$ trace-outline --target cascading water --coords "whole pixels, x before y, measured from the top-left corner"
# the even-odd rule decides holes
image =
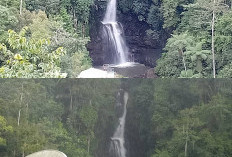
[[[113,157],[126,157],[125,138],[124,140],[125,125],[127,110],[128,93],[126,92],[124,92],[123,102],[122,102],[117,105],[122,106],[123,106],[123,112],[122,117],[119,118],[119,124],[112,138],[111,137],[110,150],[110,155]]]
[[[127,52],[129,51],[124,38],[124,33],[123,28],[121,24],[117,22],[116,11],[117,13],[117,0],[109,0],[105,16],[103,22],[102,22],[104,26],[103,25],[104,31],[104,36],[107,40],[107,44],[108,48],[107,51],[109,51],[113,53],[113,57],[112,62],[115,64],[120,64],[125,63],[127,62],[129,53]]]
[[[89,69],[81,72],[81,74],[77,77],[80,78],[113,78],[118,76],[115,73],[122,76],[129,77],[133,77],[144,76],[147,70],[147,68],[143,65],[135,62],[133,53],[129,53],[129,48],[127,47],[124,35],[123,27],[121,23],[117,22],[117,18],[116,14],[117,10],[117,0],[107,0],[109,1],[107,7],[106,13],[104,18],[102,22],[103,26],[103,32],[101,32],[102,38],[102,51],[104,55],[99,56],[99,60],[104,62],[102,63],[104,63],[103,67],[99,69],[99,67]]]

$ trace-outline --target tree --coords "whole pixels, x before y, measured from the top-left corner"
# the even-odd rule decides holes
[[[6,119],[4,117],[0,116],[0,147],[4,146],[4,148],[7,144],[6,139],[7,134],[13,132],[13,128],[12,126],[8,126],[7,123]]]
[[[164,28],[168,28],[175,29],[181,21],[181,13],[184,11],[183,6],[193,2],[192,0],[163,0],[162,5],[162,11],[164,20],[164,24],[163,26]]]
[[[85,37],[86,35],[86,25],[87,25],[89,21],[90,11],[90,6],[95,2],[92,0],[72,0],[71,3],[73,10],[72,8],[73,13],[74,25],[74,29],[75,27],[77,31],[81,30],[80,35],[81,33],[82,37]]]
[[[182,56],[182,60],[184,67],[185,71],[187,71],[187,69],[185,57],[184,50],[185,52],[187,48],[191,45],[192,45],[193,41],[193,37],[188,35],[187,33],[182,33],[184,34],[177,35],[173,35],[173,37],[169,39],[167,45],[166,44],[166,49],[169,51],[178,51],[181,56]]]
[[[17,26],[18,21],[17,17],[14,15],[15,13],[13,10],[8,8],[1,5],[0,6],[0,42],[5,42],[5,41],[7,38],[7,33],[8,29],[12,29]]]
[[[5,7],[13,9],[13,8],[19,10],[20,2],[20,0],[1,0],[0,5]]]
[[[90,150],[90,143],[93,138],[94,138],[94,134],[93,130],[98,118],[97,116],[98,116],[96,109],[94,109],[94,108],[91,103],[92,103],[90,99],[90,104],[88,105],[86,105],[81,109],[80,114],[80,118],[82,122],[85,126],[87,131],[87,151],[89,154]]]
[[[202,27],[202,25],[210,25],[211,37],[211,43],[212,59],[213,77],[216,78],[216,71],[215,52],[215,23],[219,14],[225,12],[229,7],[225,2],[224,0],[206,0],[208,1],[202,0],[197,0],[196,3],[187,5],[185,7],[192,13],[190,13],[192,17],[191,18],[193,26]]]
[[[196,114],[197,114],[196,110],[193,108],[189,109],[183,110],[180,112],[180,116],[181,118],[176,121],[174,119],[174,123],[173,124],[176,131],[174,133],[173,141],[170,141],[170,143],[174,142],[177,146],[177,148],[184,148],[183,150],[184,154],[183,156],[187,157],[189,153],[189,147],[190,143],[191,143],[193,147],[192,149],[194,149],[194,145],[199,139],[197,132],[197,128],[202,126],[203,124],[197,116]],[[180,150],[178,151],[181,155],[182,154]],[[180,143],[180,145],[182,144],[184,146],[179,146]],[[175,152],[177,151],[175,150],[171,150]]]
[[[59,138],[66,140],[64,135],[58,133],[63,133],[62,128],[64,126],[59,126],[63,112],[63,109],[61,104],[54,101],[52,96],[47,93],[45,86],[42,86],[41,83],[33,80],[9,80],[0,83],[1,88],[5,91],[0,93],[0,114],[6,116],[10,123],[14,128],[13,133],[7,136],[6,140],[8,144],[5,151],[0,150],[0,153],[2,157],[2,152],[6,152],[8,156],[19,156],[27,155],[45,148],[49,149],[57,149],[58,147],[56,142],[60,143]],[[18,125],[18,110],[21,110],[21,115],[20,122]],[[50,132],[52,129],[54,132]],[[7,94],[8,96],[4,95]]]
[[[218,60],[217,68],[219,71],[219,77],[230,77],[229,71],[231,71],[230,67],[232,56],[231,52],[232,48],[232,44],[231,46],[232,40],[231,36],[232,34],[232,30],[230,26],[232,22],[231,13],[231,11],[230,11],[219,18],[215,26],[215,49],[217,53],[217,62]]]
[[[173,35],[172,38],[169,38],[167,43],[165,49],[167,52],[168,53],[164,55],[164,58],[161,58],[158,62],[156,69],[157,74],[163,76],[167,75],[165,74],[166,75],[161,74],[163,73],[162,71],[169,71],[167,64],[162,64],[162,61],[168,60],[168,64],[173,64],[169,66],[172,67],[176,67],[180,71],[173,76],[180,76],[182,69],[184,69],[185,73],[187,72],[187,68],[186,57],[185,53],[189,47],[193,46],[195,44],[194,37],[193,37],[186,32],[179,35]],[[180,58],[179,60],[180,56],[182,59],[182,64],[183,68],[179,67],[181,66],[181,63],[179,62]],[[169,55],[176,56],[174,57],[170,57],[169,59]],[[176,59],[177,57],[178,59],[178,60]],[[176,61],[177,63],[177,64],[175,63]],[[168,74],[170,75],[172,73]]]
[[[23,0],[20,0],[20,15],[22,15],[23,2]]]
[[[91,59],[87,50],[86,46],[87,42],[88,44],[89,38],[84,38],[77,34],[72,34],[65,31],[62,27],[58,25],[58,27],[54,28],[55,34],[52,36],[51,41],[52,41],[51,46],[54,50],[60,47],[60,46],[64,47],[67,53],[62,57],[61,64],[62,70],[69,74],[68,75],[68,76],[74,78],[72,77],[77,77],[80,72],[87,69],[91,67],[92,63],[91,64]]]
[[[200,42],[195,45],[191,47],[188,47],[186,51],[186,54],[185,55],[189,58],[191,58],[191,62],[193,63],[195,67],[192,67],[193,73],[195,73],[195,70],[198,74],[202,74],[202,73],[204,69],[203,65],[203,61],[205,61],[210,58],[210,52],[211,54],[210,50],[203,50],[203,45],[204,43],[202,42]],[[207,75],[207,70],[204,75],[208,76]]]
[[[14,30],[9,30],[9,35],[8,42],[12,51],[8,50],[6,46],[3,44],[0,45],[0,49],[3,54],[4,58],[4,66],[1,67],[1,72],[0,77],[30,77],[28,78],[37,77],[66,77],[66,74],[60,72],[60,62],[61,58],[59,58],[65,54],[65,50],[61,47],[52,52],[48,52],[48,45],[50,44],[50,40],[45,39],[41,39],[37,40],[31,39],[28,40],[25,36],[28,29],[24,28],[19,34],[13,31]]]
[[[25,0],[26,5],[26,9],[30,11],[34,11],[39,10],[45,11],[48,15],[54,15],[58,13],[59,13],[61,2],[60,0]]]
[[[32,23],[27,26],[30,29],[31,33],[31,38],[36,40],[41,39],[46,39],[50,38],[53,34],[52,29],[53,26],[54,28],[56,23],[48,19],[46,13],[42,11],[37,11],[39,12],[32,12],[31,15]]]
[[[161,6],[154,5],[153,4],[149,10],[148,16],[147,19],[147,23],[151,25],[153,26],[151,27],[155,30],[159,30],[159,32],[162,28],[162,15],[159,8]]]
[[[221,69],[221,71],[219,71],[219,76],[217,77],[222,78],[232,78],[232,64],[227,64],[229,65],[225,65],[224,68]]]
[[[74,31],[73,25],[71,17],[68,13],[66,9],[64,7],[62,8],[61,8],[60,12],[61,20],[63,21],[64,25],[63,26],[66,31],[70,33],[73,33]]]

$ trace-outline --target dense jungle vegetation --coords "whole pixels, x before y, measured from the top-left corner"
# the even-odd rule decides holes
[[[232,154],[232,128],[231,124],[232,116],[232,83],[228,80],[222,80],[218,81],[210,80],[147,80],[140,79],[128,80],[97,80],[92,79],[78,80],[63,79],[27,80],[0,80],[0,90],[0,157],[23,157],[33,152],[45,149],[57,149],[66,153],[68,157],[109,157],[109,146],[110,138],[117,126],[118,118],[116,107],[116,101],[117,93],[121,87],[126,89],[129,93],[128,111],[126,121],[126,141],[127,157],[220,157],[230,157]]]
[[[232,65],[231,63],[232,55],[231,43],[232,39],[231,28],[232,21],[231,0],[121,0],[119,3],[121,9],[125,12],[130,12],[138,16],[139,21],[142,21],[150,25],[150,29],[145,32],[153,38],[159,39],[166,31],[171,37],[168,39],[161,58],[157,62],[157,66],[154,68],[157,75],[163,78],[216,78],[214,77],[223,78],[231,78],[232,76],[231,69]]]
[[[231,131],[232,107],[232,92],[231,87],[232,85],[230,80],[222,80],[218,81],[207,79],[195,79],[191,80],[187,79],[162,79],[152,80],[144,79],[142,80],[128,80],[125,84],[129,90],[130,96],[128,108],[128,115],[127,120],[126,133],[129,144],[129,152],[131,157],[217,157],[221,156],[228,157],[232,155],[232,135]]]
[[[1,0],[0,5],[0,44],[0,68],[0,77],[34,78],[49,77],[57,78],[58,77],[75,77],[83,70],[91,66],[91,60],[86,49],[86,45],[89,40],[88,33],[88,23],[90,6],[94,2],[91,0],[73,0],[69,1],[65,0],[51,0],[47,1],[43,0],[42,1],[34,0]]]
[[[77,157],[106,156],[103,152],[107,152],[106,148],[109,138],[114,130],[114,125],[116,121],[115,106],[116,102],[115,98],[120,87],[120,80],[71,80],[67,79],[57,80],[40,80],[29,80],[12,79],[8,80],[0,80],[0,157],[24,157],[34,152],[45,149],[54,149],[62,151],[69,157]]]
[[[81,71],[91,67],[91,61],[86,46],[89,40],[89,31],[92,26],[90,20],[94,21],[96,10],[105,9],[107,2],[94,0],[23,0],[1,0],[0,7],[0,77],[25,77],[29,78],[44,77],[76,77]],[[211,78],[215,77],[224,78],[231,78],[232,74],[231,55],[232,32],[231,27],[232,21],[231,0],[118,0],[118,14],[133,14],[137,19],[150,27],[146,32],[151,38],[158,39],[164,34],[168,33],[170,38],[168,39],[162,56],[157,62],[157,66],[154,70],[158,76],[168,78],[172,77],[191,78]]]

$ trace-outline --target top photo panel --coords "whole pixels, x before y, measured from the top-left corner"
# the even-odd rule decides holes
[[[232,78],[232,19],[231,0],[114,0],[0,0],[0,78]]]

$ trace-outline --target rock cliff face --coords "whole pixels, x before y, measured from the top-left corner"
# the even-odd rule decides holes
[[[159,38],[155,40],[147,31],[151,28],[147,23],[139,21],[137,16],[133,14],[123,14],[118,10],[118,20],[124,28],[125,35],[126,41],[130,50],[129,52],[134,56],[135,61],[150,67],[154,67],[157,59],[160,58],[162,50],[165,44],[167,38],[167,34],[165,32],[161,34]],[[108,63],[109,59],[112,54],[109,52],[105,51],[106,46],[107,46],[103,39],[102,32],[103,30],[101,21],[102,21],[104,14],[104,9],[98,8],[97,7],[92,9],[92,15],[91,13],[92,18],[90,21],[90,34],[91,42],[87,45],[89,52],[90,50],[90,55],[93,61],[93,65],[102,65]]]

